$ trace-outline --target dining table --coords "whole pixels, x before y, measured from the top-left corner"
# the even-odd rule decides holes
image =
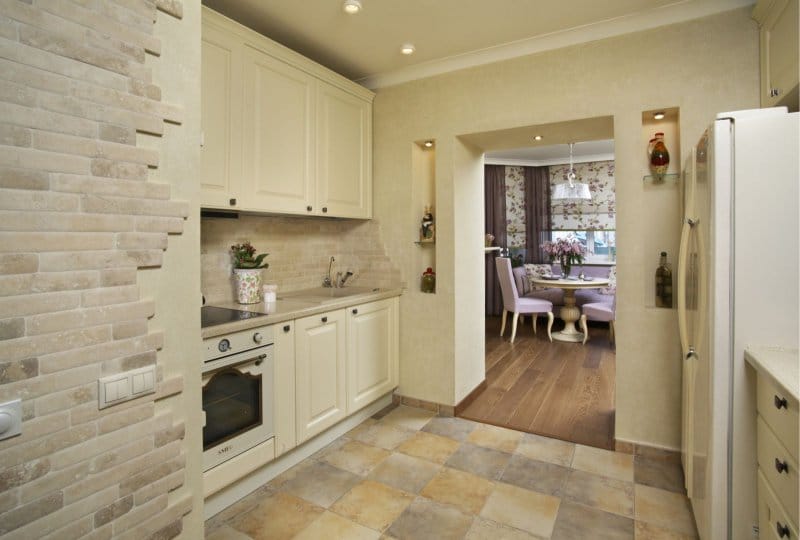
[[[563,330],[551,334],[553,339],[568,342],[583,342],[584,334],[575,326],[580,317],[580,310],[576,305],[575,290],[582,289],[600,288],[608,286],[610,280],[603,278],[581,279],[577,277],[557,278],[540,277],[530,279],[532,284],[539,287],[555,287],[564,290],[564,303],[558,315],[566,324]]]

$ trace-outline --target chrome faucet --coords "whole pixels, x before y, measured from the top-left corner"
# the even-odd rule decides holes
[[[330,259],[329,266],[327,274],[323,279],[323,282],[322,286],[328,288],[333,287],[333,283],[332,281],[331,274],[332,266],[336,259],[332,256]]]

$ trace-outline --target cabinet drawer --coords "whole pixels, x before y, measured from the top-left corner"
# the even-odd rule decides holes
[[[789,452],[794,461],[798,462],[798,426],[800,422],[800,416],[798,412],[798,402],[780,390],[768,377],[758,376],[757,389],[757,408],[759,413]]]
[[[798,520],[798,484],[799,480],[796,462],[789,456],[787,451],[780,443],[772,431],[759,415],[757,422],[758,426],[757,439],[758,452],[757,450],[759,468],[775,493],[777,499],[789,514],[789,518],[796,524]],[[786,466],[782,472],[777,469]]]
[[[758,471],[758,508],[759,530],[759,538],[771,540],[798,540],[797,527],[786,515],[784,510],[777,501],[778,499],[775,493],[770,487],[761,470]],[[785,534],[788,527],[788,536]]]

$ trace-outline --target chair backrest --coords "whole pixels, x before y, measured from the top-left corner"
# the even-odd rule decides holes
[[[515,307],[519,296],[514,280],[510,259],[503,257],[497,257],[495,260],[498,277],[502,293],[504,304],[506,311],[516,311]]]

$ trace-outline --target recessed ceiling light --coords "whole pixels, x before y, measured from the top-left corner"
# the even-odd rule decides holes
[[[660,111],[653,114],[653,118],[656,120],[660,120],[665,118],[665,113]]]
[[[343,5],[343,9],[346,13],[350,14],[354,14],[359,13],[362,8],[361,2],[358,0],[345,0]]]
[[[429,140],[424,142],[424,146],[427,148],[430,148],[434,146],[434,142],[431,140]]]
[[[402,54],[406,55],[410,55],[414,53],[415,52],[415,48],[413,44],[408,43],[402,45],[400,50]]]
[[[537,141],[541,141],[543,138],[544,137],[540,135],[536,135],[535,137],[534,135],[534,140]]]

